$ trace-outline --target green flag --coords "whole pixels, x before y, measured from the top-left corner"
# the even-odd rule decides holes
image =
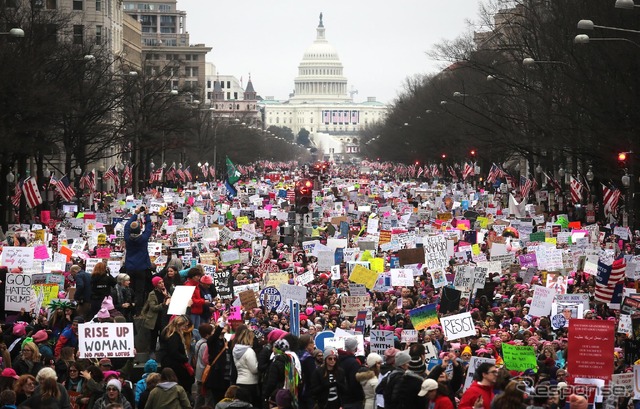
[[[228,157],[226,157],[227,173],[227,180],[229,184],[234,185],[240,178],[241,174],[237,169],[236,167],[231,161]]]

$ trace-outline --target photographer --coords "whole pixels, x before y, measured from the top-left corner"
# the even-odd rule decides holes
[[[124,226],[124,235],[126,250],[124,267],[132,282],[132,287],[135,294],[134,316],[139,314],[142,308],[147,295],[151,287],[150,283],[151,277],[150,270],[152,267],[149,256],[148,249],[148,244],[152,231],[152,227],[151,218],[144,206],[140,206],[131,217]],[[142,231],[141,219],[144,217],[144,231]]]

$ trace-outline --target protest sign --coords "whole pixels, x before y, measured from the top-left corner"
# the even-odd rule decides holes
[[[614,363],[611,357],[614,351],[615,331],[615,321],[606,320],[570,319],[569,324],[568,337],[567,370],[573,377],[592,378],[597,378],[607,380],[611,379],[614,368]]]
[[[358,311],[365,310],[369,303],[369,296],[346,296],[341,298],[342,308],[342,313],[346,316],[357,316]]]
[[[132,358],[135,356],[134,345],[134,332],[133,323],[87,323],[78,325],[78,344],[79,358],[84,359],[115,358]]]
[[[176,243],[177,247],[180,247],[185,248],[190,246],[190,239],[189,230],[185,229],[180,229],[176,231]]]
[[[418,248],[404,249],[399,249],[398,254],[399,262],[400,266],[404,266],[410,264],[424,263],[425,257],[425,249],[422,247]]]
[[[257,308],[257,304],[255,292],[251,290],[247,290],[247,291],[240,292],[238,295],[240,299],[240,301],[242,305],[246,310],[250,310],[254,308]]]
[[[615,395],[619,396],[632,397],[634,394],[634,372],[629,372],[627,373],[613,374],[612,377],[612,383],[611,381],[613,387],[619,387],[620,389],[624,388],[624,393]]]
[[[232,293],[232,289],[230,283],[231,272],[228,270],[217,270],[212,274],[214,282],[215,288],[216,288],[221,299],[230,299],[233,297]]]
[[[391,279],[391,286],[402,286],[413,287],[414,283],[413,275],[412,270],[408,269],[390,269]]]
[[[447,243],[444,236],[439,235],[437,236],[428,236],[423,238],[423,245],[425,258],[424,259],[425,265],[430,272],[435,271],[444,271],[448,266]]]
[[[277,288],[271,287],[267,287],[262,289],[260,293],[260,301],[267,311],[276,310],[280,305],[282,301],[282,297],[280,293]]]
[[[240,253],[238,249],[232,249],[221,252],[220,256],[220,260],[223,265],[227,265],[238,264],[240,263]]]
[[[188,307],[188,303],[192,296],[195,290],[195,286],[176,286],[169,305],[167,313],[169,315],[181,315],[185,314]]]
[[[470,313],[468,312],[440,318],[440,322],[442,326],[445,335],[449,341],[470,336],[474,336],[476,332],[474,323]]]
[[[58,298],[59,285],[56,283],[48,283],[44,284],[34,285],[33,288],[37,296],[42,296],[42,305],[47,306],[49,305],[52,299]]]
[[[376,330],[371,330],[370,335],[370,351],[373,353],[377,353],[383,356],[385,351],[390,348],[394,346],[394,331]]]
[[[436,307],[436,303],[421,306],[413,309],[409,311],[410,319],[412,323],[415,330],[420,330],[431,327],[433,325],[437,325],[439,322]]]
[[[306,305],[306,300],[307,288],[304,286],[293,285],[287,284],[281,284],[279,288],[280,293],[282,297],[283,302],[291,299],[296,301],[302,305]]]
[[[503,356],[506,368],[508,369],[522,372],[528,369],[532,369],[535,371],[537,367],[537,358],[533,346],[521,346],[504,343],[502,346]]]
[[[534,288],[534,293],[530,308],[529,315],[536,317],[548,316],[550,314],[551,310],[552,303],[555,296],[555,292],[553,289],[535,285]]]
[[[27,273],[20,273],[16,274],[12,273],[8,273],[6,277],[5,298],[5,311],[19,311],[23,308],[28,311],[31,301],[31,287],[32,285],[31,274]]]
[[[280,272],[278,273],[269,273],[267,277],[268,277],[267,286],[276,288],[277,289],[279,288],[281,284],[288,284],[289,278],[289,274],[286,272]]]
[[[362,284],[358,284],[350,283],[349,286],[349,295],[356,296],[365,296],[367,295],[367,291],[366,287]]]
[[[459,290],[465,292],[470,292],[473,285],[473,274],[474,268],[466,266],[456,266],[456,271],[453,283],[454,287]]]
[[[378,277],[378,273],[372,270],[366,268],[359,264],[356,264],[354,267],[350,277],[348,278],[352,281],[356,283],[363,284],[369,289],[373,289]]]
[[[401,334],[401,341],[408,344],[410,343],[414,343],[418,342],[418,331],[414,329],[415,330],[403,330]]]
[[[32,268],[34,257],[34,247],[20,247],[6,246],[2,248],[0,260],[1,265],[7,267],[9,271],[14,268],[24,268],[22,269]]]

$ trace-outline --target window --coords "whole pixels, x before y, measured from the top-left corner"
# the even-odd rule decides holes
[[[96,28],[95,44],[97,45],[101,45],[103,42],[103,36],[102,31],[103,27],[101,25],[97,25]]]
[[[196,54],[186,54],[185,57],[186,60],[189,61],[198,61],[198,55]]]
[[[57,9],[57,0],[46,0],[46,9],[51,9],[49,10]]]
[[[230,81],[227,81],[227,88],[231,88]]]
[[[167,39],[165,40],[164,41],[164,45],[167,46],[173,46],[173,47],[177,46],[177,40],[175,39]]]
[[[225,82],[224,81],[220,81],[221,88],[224,88]]]
[[[207,89],[211,89],[211,81],[209,80],[207,80]]]
[[[229,92],[227,92],[227,96],[226,99],[229,100],[231,99],[230,96],[231,93]],[[233,109],[233,105],[230,105],[230,109]]]
[[[73,10],[80,11],[82,11],[84,8],[84,4],[83,6],[84,0],[73,0]]]
[[[159,11],[164,12],[172,11],[171,10],[171,5],[161,5],[163,4],[159,5]]]
[[[238,98],[238,93],[236,92],[234,92],[234,99],[237,100]]]
[[[84,25],[74,25],[73,28],[73,44],[83,44]]]
[[[185,67],[185,75],[188,77],[197,77],[198,75],[198,67]]]
[[[96,0],[95,3],[96,12],[101,12],[102,10],[102,0]]]

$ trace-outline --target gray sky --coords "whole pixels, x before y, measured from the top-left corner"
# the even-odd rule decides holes
[[[178,0],[178,9],[187,12],[187,30],[192,44],[203,43],[213,48],[206,60],[215,64],[220,74],[242,76],[245,84],[250,72],[256,91],[263,96],[273,96],[277,99],[286,99],[294,86],[293,81],[305,49],[315,40],[319,14],[322,11],[327,40],[337,49],[350,90],[352,86],[359,91],[354,100],[360,101],[371,95],[383,102],[390,102],[402,88],[405,79],[413,74],[435,72],[445,63],[431,60],[425,53],[442,40],[455,38],[468,30],[467,20],[477,20],[479,0],[326,0],[320,1],[298,0]]]

